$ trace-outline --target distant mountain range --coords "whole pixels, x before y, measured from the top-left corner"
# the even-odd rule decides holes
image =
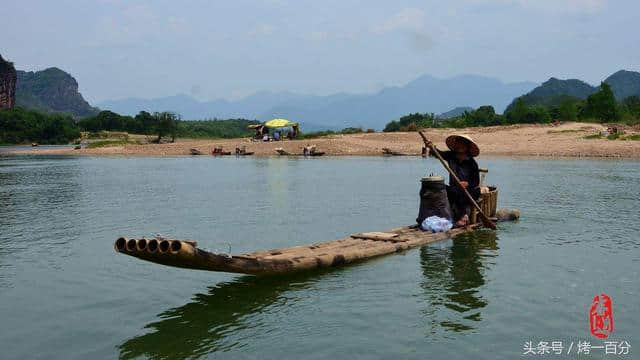
[[[562,80],[552,77],[547,81],[519,98],[529,105],[556,105],[566,99],[585,99],[590,95],[598,91],[600,87],[591,85],[583,81],[575,79]],[[619,101],[631,96],[640,96],[640,73],[626,70],[620,70],[606,78],[604,82],[610,85],[615,97]]]
[[[132,115],[142,110],[153,111],[173,111],[181,114],[184,119],[227,118],[241,117],[261,120],[282,117],[301,122],[304,129],[341,128],[356,126],[381,129],[390,121],[411,112],[429,112],[440,113],[462,105],[472,107],[491,104],[499,111],[503,110],[513,98],[533,89],[537,84],[530,82],[506,84],[499,80],[475,75],[467,75],[444,79],[440,79],[426,75],[400,87],[389,87],[373,94],[353,94],[341,93],[325,96],[299,95],[288,92],[260,92],[237,101],[217,100],[205,102],[198,101],[186,95],[180,95],[149,100],[133,98],[109,101],[98,104],[99,108]]]
[[[402,86],[388,87],[371,94],[338,93],[326,96],[302,95],[290,92],[259,92],[236,101],[221,100],[199,101],[184,94],[154,99],[132,98],[102,102],[93,108],[78,91],[78,83],[71,75],[55,67],[36,72],[17,71],[16,105],[48,112],[61,112],[80,117],[96,114],[100,109],[109,110],[122,114],[134,115],[141,111],[174,111],[187,120],[241,118],[264,120],[281,117],[301,122],[304,131],[356,127],[382,129],[387,123],[409,113],[437,113],[442,118],[454,117],[483,105],[492,105],[497,112],[503,112],[509,103],[520,97],[528,104],[550,105],[565,98],[585,99],[599,88],[577,79],[562,80],[553,77],[539,86],[531,82],[507,83],[492,78],[474,75],[465,75],[444,79],[424,75]],[[640,96],[640,72],[621,70],[603,80],[609,84],[618,100],[634,95]]]
[[[474,110],[474,108],[470,107],[457,107],[449,111],[442,113],[438,116],[438,118],[443,119],[448,119],[456,117],[462,115],[466,112],[470,112]]]
[[[53,67],[41,71],[31,72],[17,70],[16,97],[16,105],[46,112],[54,112],[67,113],[77,117],[82,117],[92,115],[97,113],[98,109],[92,107],[83,97],[78,90],[78,83],[71,75],[57,68]]]

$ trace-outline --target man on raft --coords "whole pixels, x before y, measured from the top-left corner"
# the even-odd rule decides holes
[[[474,158],[478,156],[480,151],[476,143],[469,137],[465,135],[452,135],[446,138],[446,144],[450,151],[440,151],[440,154],[459,179],[462,185],[476,201],[479,197],[481,192],[480,187],[479,167]],[[464,194],[463,190],[456,186],[453,178],[450,174],[449,185],[446,187],[447,191],[447,196],[450,203],[454,222],[456,226],[464,226],[468,224],[470,220],[472,205]],[[434,144],[427,140],[427,149]],[[431,152],[429,156],[434,156]]]

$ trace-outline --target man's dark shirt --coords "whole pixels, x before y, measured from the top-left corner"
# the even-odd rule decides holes
[[[477,200],[480,196],[479,181],[479,171],[477,163],[473,157],[469,156],[462,161],[458,160],[454,151],[445,151],[440,153],[443,158],[448,164],[451,169],[456,175],[460,181],[464,181],[468,182],[467,190],[472,197]],[[447,188],[447,193],[450,204],[451,203],[454,221],[457,221],[465,214],[469,215],[471,205],[463,191],[456,183],[451,174]]]
[[[477,163],[473,157],[469,156],[461,162],[456,158],[456,153],[452,151],[440,151],[440,153],[451,169],[456,175],[460,181],[465,181],[469,184],[467,189],[471,196],[476,200],[480,197],[479,178],[479,168]],[[470,206],[470,204],[461,188],[455,182],[451,174],[447,188],[447,193],[450,204],[451,202],[454,217],[454,221],[458,221]],[[435,156],[431,151],[429,156]]]
[[[479,185],[479,168],[477,163],[474,158],[469,156],[460,163],[456,157],[456,153],[452,151],[444,151],[440,153],[447,162],[449,166],[457,176],[460,181],[465,181],[469,183],[468,190],[476,189]],[[455,181],[452,176],[450,176],[449,185],[456,186]]]

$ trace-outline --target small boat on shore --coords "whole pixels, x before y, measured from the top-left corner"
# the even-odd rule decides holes
[[[305,155],[303,153],[303,156],[317,157],[325,155],[325,152],[311,152],[313,153],[309,153]]]
[[[399,152],[398,151],[394,151],[388,148],[382,148],[382,154],[385,156],[408,156],[411,154]]]
[[[230,151],[223,151],[223,148],[221,147],[214,147],[213,151],[212,149],[211,155],[216,156],[232,155]]]
[[[254,152],[251,152],[246,150],[246,146],[241,146],[243,147],[236,147],[235,152],[236,155],[239,156],[249,156],[254,154]]]
[[[317,157],[325,155],[326,152],[312,151],[305,151],[304,150],[302,154],[295,154],[287,152],[287,151],[282,148],[276,148],[275,151],[281,156],[301,156],[308,157],[306,156],[313,157]]]

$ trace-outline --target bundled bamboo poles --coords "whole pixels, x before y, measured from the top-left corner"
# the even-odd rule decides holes
[[[114,245],[115,251],[148,261],[169,266],[191,269],[260,275],[261,274],[278,274],[338,266],[404,250],[455,236],[459,234],[477,229],[481,225],[475,224],[464,228],[453,229],[445,233],[428,233],[414,227],[407,227],[392,229],[386,232],[365,233],[355,234],[345,238],[321,243],[235,255],[217,254],[200,249],[195,242],[189,241],[158,239],[129,239],[122,237],[117,239]]]

